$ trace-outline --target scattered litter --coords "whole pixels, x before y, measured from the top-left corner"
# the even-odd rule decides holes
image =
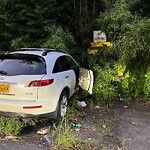
[[[120,101],[124,101],[124,98],[119,98]]]
[[[101,107],[97,105],[96,104],[95,108],[98,109]]]
[[[14,136],[6,136],[5,139],[10,139],[8,140],[16,139],[16,137]]]
[[[86,107],[88,105],[84,102],[86,101],[78,101],[79,106],[84,107]]]
[[[72,123],[70,124],[72,128],[73,127],[81,128],[82,125],[78,123]]]
[[[5,136],[4,140],[5,139],[8,140],[17,141],[18,137],[14,136]]]
[[[74,126],[80,128],[82,125],[81,124],[77,124]]]
[[[44,135],[43,137],[45,142],[46,143],[49,148],[52,143],[48,135]]]
[[[123,107],[126,109],[129,107],[126,105]]]
[[[131,124],[136,125],[137,125],[135,122],[131,122]]]
[[[89,141],[93,140],[91,139],[93,138],[88,138]]]
[[[92,129],[95,133],[97,131],[96,128],[92,128]]]
[[[48,133],[50,129],[50,126],[42,128],[41,129],[37,131],[37,135],[38,134],[44,135]]]
[[[101,126],[104,128],[106,128],[106,125]]]
[[[119,76],[120,80],[124,80],[124,76]]]

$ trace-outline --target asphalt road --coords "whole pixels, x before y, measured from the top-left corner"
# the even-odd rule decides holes
[[[23,143],[8,141],[0,141],[0,150],[49,150],[51,149],[45,146],[46,147],[42,146],[41,146],[34,144]]]
[[[115,108],[114,112],[115,120],[115,129],[116,135],[118,139],[121,143],[123,148],[123,150],[150,150],[150,103],[135,102],[131,103],[123,103],[123,102],[119,104],[118,108]],[[124,106],[127,106],[127,108],[124,108]]]
[[[113,131],[113,136],[110,137],[109,140],[107,138],[107,142],[110,143],[113,141],[115,142],[111,143],[115,146],[111,147],[108,147],[104,150],[150,150],[150,103],[133,102],[128,103],[120,102],[116,104],[115,109],[111,110],[112,114],[109,114],[111,121],[111,127]],[[34,134],[32,131],[31,136],[29,133],[28,135],[24,137],[24,141],[19,141],[19,140],[15,142],[7,140],[7,141],[0,140],[0,150],[51,150],[47,146],[42,143],[41,142],[41,137],[37,136],[36,131]],[[88,116],[88,120],[90,120],[93,116],[89,115],[86,116]],[[97,131],[96,130],[95,135],[93,133],[93,137],[96,137],[96,135]],[[100,136],[102,133],[100,128],[100,130]],[[90,133],[86,132],[87,136]],[[99,114],[95,113],[95,116]],[[101,141],[100,138],[99,141]],[[123,107],[126,106],[125,108]]]

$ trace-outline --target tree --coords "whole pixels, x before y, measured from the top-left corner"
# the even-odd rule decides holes
[[[59,49],[66,52],[70,52],[71,54],[72,47],[75,43],[74,37],[73,37],[69,31],[64,31],[61,27],[57,27],[54,25],[49,26],[45,27],[45,30],[48,34],[47,38],[42,46],[43,47],[50,48]]]
[[[131,93],[135,95],[135,96],[139,96],[143,94],[143,89],[145,81],[145,73],[147,72],[150,65],[150,47],[149,43],[150,39],[149,34],[150,36],[150,20],[147,18],[142,18],[139,16],[135,15],[135,13],[131,12],[128,4],[125,0],[121,0],[121,1],[115,3],[112,9],[101,14],[98,20],[103,30],[106,31],[110,39],[113,43],[113,47],[111,48],[109,52],[113,55],[117,55],[119,61],[126,65],[126,69],[125,74],[128,70],[130,74],[130,87]]]

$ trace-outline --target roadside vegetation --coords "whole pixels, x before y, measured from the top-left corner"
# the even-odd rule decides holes
[[[115,100],[123,99],[127,101],[131,99],[133,100],[139,99],[150,102],[150,35],[150,4],[145,0],[133,0],[132,2],[129,0],[95,0],[92,2],[85,0],[79,2],[74,0],[59,2],[56,0],[51,1],[47,0],[42,1],[30,0],[21,1],[17,0],[0,0],[0,41],[1,39],[0,48],[1,51],[6,51],[11,49],[15,49],[23,47],[39,47],[54,48],[71,53],[78,62],[82,65],[80,56],[88,59],[89,68],[93,70],[95,80],[94,82],[93,95],[91,96],[84,92],[81,93],[79,99],[86,100],[88,99],[88,103],[95,104],[99,104],[107,108],[113,106]],[[64,125],[61,124],[55,128],[52,134],[53,138],[54,147],[60,147],[65,144],[63,148],[69,148],[75,145],[78,149],[79,141],[75,135],[70,134],[70,127],[66,124],[66,120],[64,120]],[[18,135],[25,124],[17,119],[15,118],[11,118],[0,117],[0,135]],[[92,42],[93,35],[91,34],[96,30],[101,30],[105,32],[107,36],[107,40],[112,43],[112,47],[102,47],[96,54],[90,55],[87,54],[87,50],[90,46],[90,42]],[[84,117],[85,113],[81,111],[80,118]],[[59,137],[54,138],[56,131]],[[75,110],[76,104],[71,109]],[[75,113],[68,117],[69,121],[71,116],[76,114]]]
[[[16,49],[22,47],[39,47],[54,48],[71,53],[78,62],[82,65],[82,58],[88,58],[90,69],[94,70],[95,79],[93,101],[102,103],[103,104],[107,104],[116,98],[122,97],[139,98],[143,98],[149,101],[150,93],[149,81],[150,79],[150,47],[149,43],[150,39],[149,35],[150,33],[150,18],[149,9],[150,7],[146,0],[133,0],[132,2],[129,0],[104,0],[91,2],[86,0],[79,2],[73,1],[75,0],[59,2],[56,0],[52,1],[46,0],[44,2],[32,0],[34,1],[27,0],[22,2],[18,0],[11,1],[9,0],[0,0],[0,24],[1,22],[0,37],[1,41],[0,45],[0,49],[4,51],[11,49]],[[90,55],[87,54],[87,50],[90,46],[90,42],[92,42],[93,37],[92,33],[96,30],[101,30],[105,32],[107,36],[107,41],[112,43],[112,47],[102,47],[96,54]]]

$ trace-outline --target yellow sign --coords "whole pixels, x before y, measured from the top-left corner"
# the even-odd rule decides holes
[[[110,47],[111,45],[112,47],[112,43],[110,42],[92,42],[90,43],[92,47],[103,47],[105,45]]]
[[[94,54],[98,52],[98,50],[94,49],[90,49],[86,52],[88,52],[88,54]]]

